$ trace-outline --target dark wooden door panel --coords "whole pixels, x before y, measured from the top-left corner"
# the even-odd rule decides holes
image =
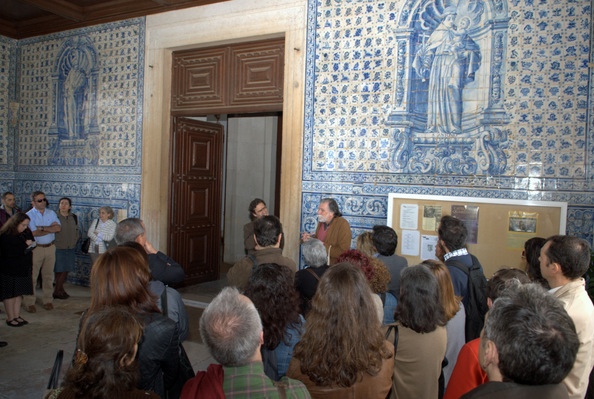
[[[284,38],[214,47],[177,51],[173,53],[172,103],[171,109],[172,115],[185,116],[224,113],[273,112],[282,110],[284,73]]]
[[[188,285],[218,279],[220,267],[220,220],[222,198],[221,198],[223,146],[223,129],[221,125],[181,118],[174,118],[172,150],[171,198],[169,246],[172,258],[176,259],[183,266],[187,276],[184,284]]]

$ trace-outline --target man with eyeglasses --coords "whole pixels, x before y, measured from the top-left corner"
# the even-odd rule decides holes
[[[61,225],[55,212],[50,209],[46,209],[47,204],[47,200],[44,193],[40,191],[36,191],[31,194],[32,204],[33,208],[26,213],[30,219],[29,227],[32,232],[37,244],[33,252],[33,271],[32,275],[33,291],[33,295],[24,296],[24,305],[26,310],[31,313],[36,313],[35,301],[36,297],[35,290],[36,282],[41,272],[42,280],[43,297],[42,301],[44,309],[49,310],[53,309],[53,285],[55,257],[55,249],[54,242],[56,233],[61,231]]]
[[[256,198],[250,202],[248,209],[249,212],[250,222],[244,225],[243,229],[245,253],[250,255],[254,255],[256,251],[256,242],[254,238],[254,225],[256,220],[262,217],[269,215],[266,203],[261,198]],[[284,247],[284,233],[281,237],[280,247],[281,251]]]

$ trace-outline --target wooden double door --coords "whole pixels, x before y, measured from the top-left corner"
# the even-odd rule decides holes
[[[282,111],[283,97],[284,38],[201,49],[173,52],[171,153],[170,158],[169,224],[168,254],[182,265],[186,273],[184,286],[219,279],[222,257],[221,245],[223,190],[224,131],[222,125],[190,118],[221,114],[244,114]]]

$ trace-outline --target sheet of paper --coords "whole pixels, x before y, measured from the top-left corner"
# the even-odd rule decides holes
[[[407,229],[408,230],[417,230],[418,226],[418,212],[419,208],[417,204],[401,204],[400,213],[400,229],[403,230]]]
[[[421,260],[428,260],[426,259],[438,260],[435,254],[435,249],[438,240],[438,236],[434,235],[421,235]]]
[[[402,230],[402,244],[401,251],[402,255],[419,256],[420,232],[415,230]]]

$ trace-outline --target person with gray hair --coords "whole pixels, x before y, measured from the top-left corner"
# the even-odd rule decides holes
[[[479,359],[481,366],[487,373],[489,381],[466,394],[461,398],[537,398],[541,399],[556,398],[568,398],[568,392],[562,382],[573,367],[580,344],[574,323],[559,301],[537,284],[521,284],[512,281],[508,287],[494,303],[489,312],[480,338]]]
[[[329,254],[330,260],[329,264],[332,265],[336,263],[339,256],[344,252],[350,249],[352,237],[351,229],[349,224],[340,211],[336,200],[332,198],[323,198],[320,202],[317,213],[318,224],[315,233],[311,233],[303,232],[301,236],[301,241],[305,242],[312,238],[316,238],[323,242]]]
[[[155,249],[153,245],[147,240],[145,226],[141,219],[137,218],[128,218],[121,221],[117,226],[115,230],[115,239],[119,246],[127,242],[136,242],[142,246],[148,255],[149,265],[152,279],[162,282],[167,285],[179,283],[185,279],[185,273],[181,265],[163,253]]]
[[[318,283],[323,274],[328,270],[326,249],[323,243],[319,239],[312,238],[302,244],[302,254],[306,267],[298,271],[295,275],[295,286],[300,296],[301,301],[300,306],[301,314],[306,316],[311,306],[311,301],[315,294]]]
[[[572,236],[557,235],[548,238],[541,250],[539,261],[542,276],[549,284],[553,296],[560,300],[573,321],[580,341],[580,346],[574,367],[564,381],[571,399],[583,399],[588,389],[589,379],[594,363],[594,307],[585,287],[585,282],[582,277],[587,271],[590,265],[591,250],[589,244],[584,239]]]
[[[249,298],[240,294],[235,287],[225,287],[212,301],[204,311],[200,320],[200,334],[210,353],[219,364],[211,364],[206,371],[199,371],[196,376],[185,384],[181,395],[181,399],[192,399],[201,397],[218,398],[226,398],[238,397],[247,398],[251,396],[266,397],[310,398],[310,394],[301,382],[285,377],[278,382],[273,381],[265,375],[260,348],[263,342],[263,329],[261,320],[256,308]]]
[[[99,208],[99,217],[93,220],[88,229],[87,235],[91,242],[89,248],[88,253],[91,259],[91,265],[94,265],[100,255],[107,251],[115,238],[115,234],[117,223],[112,219],[116,216],[113,210],[110,206],[103,206]]]

